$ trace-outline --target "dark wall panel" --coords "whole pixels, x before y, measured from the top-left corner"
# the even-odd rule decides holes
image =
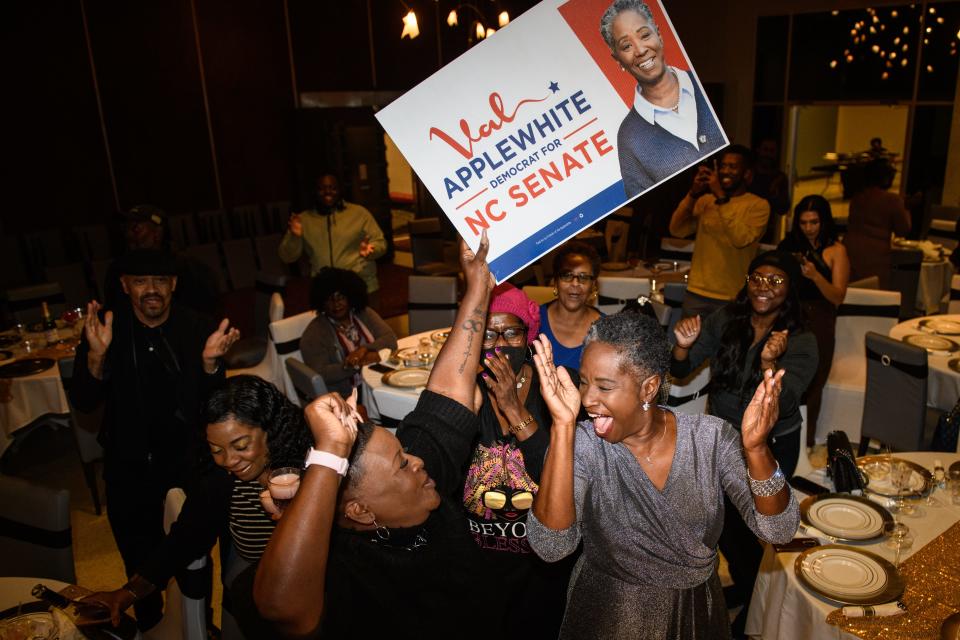
[[[289,0],[289,8],[292,39],[299,92],[318,91],[373,90],[367,16],[367,0]],[[375,4],[386,4],[385,0],[370,0]]]
[[[116,0],[86,0],[91,40],[100,81],[101,95],[113,156],[121,206],[127,208],[139,202],[152,202],[170,211],[215,208],[217,201],[189,0],[142,0],[135,2]]]
[[[254,0],[238,3],[227,0],[197,0],[197,18],[224,204],[228,206],[287,199],[290,185],[288,121],[292,115],[293,101],[286,30],[282,3],[271,0]]]
[[[416,9],[420,33],[416,39],[400,38],[403,28],[403,18],[408,11],[401,2],[372,2],[373,35],[378,89],[407,91],[438,70],[437,45],[436,3],[421,3]],[[442,29],[448,29],[446,23],[442,22]]]
[[[86,223],[114,210],[108,167],[100,129],[79,4],[76,0],[53,0],[48,2],[15,2],[5,6],[3,36],[5,122],[1,166],[3,197],[3,233]]]

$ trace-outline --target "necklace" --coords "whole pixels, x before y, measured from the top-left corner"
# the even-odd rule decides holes
[[[663,428],[660,436],[657,440],[654,446],[648,452],[644,457],[647,463],[652,463],[651,455],[654,451],[656,447],[664,437],[666,432],[667,424],[665,417],[663,420]]]

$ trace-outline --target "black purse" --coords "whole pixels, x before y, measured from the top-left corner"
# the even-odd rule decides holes
[[[829,433],[827,438],[828,460],[827,474],[833,480],[835,492],[862,495],[865,485],[864,477],[857,466],[851,445],[847,435],[844,431],[834,431]]]
[[[932,451],[953,452],[957,450],[958,440],[958,435],[960,435],[960,402],[959,400],[950,412],[940,417],[936,426],[931,447]]]

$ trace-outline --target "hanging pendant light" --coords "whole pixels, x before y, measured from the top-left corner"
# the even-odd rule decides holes
[[[404,26],[401,35],[401,39],[408,36],[411,40],[419,36],[419,31],[416,14],[411,10],[404,16],[403,20]]]

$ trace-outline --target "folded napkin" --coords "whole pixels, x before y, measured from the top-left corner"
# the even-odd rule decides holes
[[[867,617],[884,617],[898,615],[906,613],[906,606],[901,602],[895,601],[893,602],[872,606],[848,606],[842,607],[842,614],[846,617],[850,618]]]
[[[885,508],[890,508],[895,504],[895,500],[867,492],[864,495],[869,499],[879,505]]]

